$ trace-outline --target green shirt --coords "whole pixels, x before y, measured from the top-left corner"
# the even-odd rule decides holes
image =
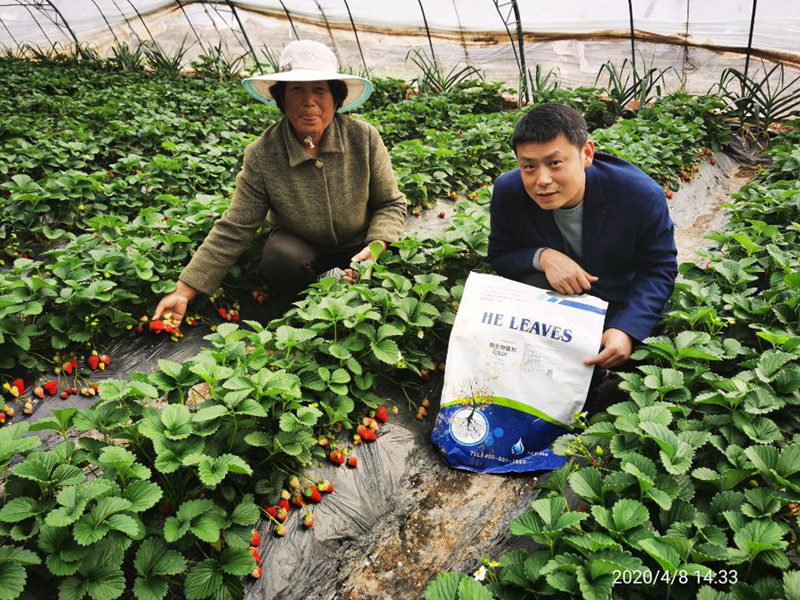
[[[247,247],[262,224],[280,226],[315,245],[330,249],[354,246],[375,240],[391,243],[402,238],[406,204],[397,186],[387,150],[375,128],[371,125],[337,113],[321,137],[318,157],[312,157],[296,138],[290,122],[285,118],[269,127],[264,134],[245,149],[243,165],[230,206],[216,223],[179,277],[182,282],[203,293],[212,294]]]

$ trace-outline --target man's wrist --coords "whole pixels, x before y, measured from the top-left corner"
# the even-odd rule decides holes
[[[533,257],[532,264],[533,268],[540,272],[544,272],[544,269],[541,264],[541,256],[544,251],[548,249],[548,247],[542,247],[537,249]]]
[[[199,293],[196,289],[190,286],[179,280],[178,279],[177,286],[175,292],[181,295],[190,301]]]

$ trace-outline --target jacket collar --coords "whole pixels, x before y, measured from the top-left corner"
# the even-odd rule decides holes
[[[294,134],[294,130],[288,118],[284,117],[281,129],[282,135],[287,152],[290,166],[295,167],[307,161],[316,159],[307,153],[303,145],[299,142]],[[340,125],[339,120],[342,116],[335,114],[329,125],[323,133],[322,139],[320,145],[320,155],[332,153],[343,153],[344,151]]]

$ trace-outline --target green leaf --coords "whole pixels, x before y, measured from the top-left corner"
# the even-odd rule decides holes
[[[129,484],[123,492],[123,497],[132,503],[129,510],[136,512],[142,512],[152,507],[159,501],[162,496],[162,489],[156,484],[150,481],[138,480]]]
[[[40,514],[41,510],[37,501],[29,497],[19,497],[9,500],[0,510],[0,521],[10,523],[15,523],[27,519],[36,515]]]
[[[649,517],[648,511],[642,503],[635,500],[627,499],[621,499],[615,503],[612,509],[612,514],[617,530],[623,532],[634,528],[645,523]]]
[[[0,562],[0,600],[13,600],[19,596],[24,590],[27,578],[26,570],[20,564],[9,561],[7,562]]]
[[[226,548],[222,553],[219,559],[221,570],[228,574],[241,576],[249,574],[253,570],[256,565],[254,558],[247,549],[240,549]]]
[[[466,575],[459,573],[445,572],[439,574],[427,587],[424,594],[424,600],[459,600],[458,592],[461,582],[470,579]]]
[[[397,345],[393,340],[387,338],[379,341],[374,341],[370,343],[371,348],[374,355],[378,360],[391,365],[395,365],[400,359],[400,351]]]
[[[676,550],[661,540],[654,538],[639,540],[640,547],[647,552],[651,557],[655,559],[664,570],[670,573],[674,573],[680,564],[680,558]]]
[[[599,470],[594,467],[587,467],[578,470],[570,476],[569,480],[570,486],[574,493],[590,503],[602,503],[602,476]]]
[[[222,574],[219,571],[219,564],[214,559],[206,559],[196,564],[189,572],[186,577],[184,588],[187,600],[201,600],[210,596],[216,592],[222,586],[223,580]]]
[[[459,600],[493,600],[494,596],[488,590],[475,580],[471,578],[465,578],[460,582],[458,590],[458,596]]]

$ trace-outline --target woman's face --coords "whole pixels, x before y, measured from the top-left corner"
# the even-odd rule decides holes
[[[309,136],[318,139],[332,120],[334,113],[334,99],[327,81],[313,81],[309,82],[288,82],[285,89],[284,104],[287,116],[301,140]]]

